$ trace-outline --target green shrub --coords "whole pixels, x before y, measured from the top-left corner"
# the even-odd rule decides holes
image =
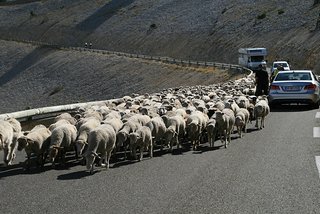
[[[280,15],[284,13],[284,10],[283,9],[279,9],[278,12],[279,16]]]

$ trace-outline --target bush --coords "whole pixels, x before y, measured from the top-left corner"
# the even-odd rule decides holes
[[[35,12],[31,10],[30,13],[31,18],[32,17],[36,16]]]
[[[156,23],[155,25],[154,23],[150,25],[151,30],[152,29],[156,29],[157,28]]]
[[[264,13],[262,14],[257,16],[257,19],[262,19],[266,18],[266,13]]]
[[[278,12],[279,16],[280,15],[284,13],[284,10],[283,9],[279,9]]]

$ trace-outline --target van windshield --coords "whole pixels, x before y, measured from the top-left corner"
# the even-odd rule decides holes
[[[264,61],[264,56],[251,56],[251,62],[259,62]]]

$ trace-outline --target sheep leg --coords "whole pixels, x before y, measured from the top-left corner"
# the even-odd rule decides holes
[[[226,130],[224,130],[223,135],[224,139],[223,137],[224,141],[225,148],[227,148],[228,144],[227,146],[228,142],[227,144],[227,135]]]
[[[101,158],[99,162],[99,165],[102,167],[106,167],[108,170],[107,161],[107,155],[108,157],[107,152],[104,153],[102,153]]]
[[[6,160],[7,158],[7,163],[8,165],[12,165],[12,163],[15,157],[14,149],[15,145],[13,144],[11,144],[8,148],[8,152],[7,156]]]
[[[106,169],[109,169],[110,165],[110,159],[112,154],[112,150],[107,152],[106,161]]]
[[[8,165],[7,157],[8,155],[8,148],[4,147],[3,149],[4,151],[4,155],[3,159],[6,166]]]
[[[151,143],[149,147],[149,150],[150,158],[153,158],[153,144]]]
[[[177,146],[177,150],[179,150],[180,146],[179,142],[178,135],[175,136]]]
[[[142,161],[143,160],[143,156],[144,148],[143,146],[140,146],[139,150],[140,152],[140,156],[139,161]]]

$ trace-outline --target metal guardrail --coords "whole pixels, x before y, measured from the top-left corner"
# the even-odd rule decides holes
[[[196,61],[177,59],[168,57],[150,56],[138,54],[125,53],[121,52],[110,51],[97,49],[78,47],[66,47],[48,43],[36,41],[22,40],[2,39],[8,41],[12,41],[28,43],[39,46],[47,46],[51,48],[65,50],[86,51],[95,52],[93,53],[111,54],[133,58],[138,58],[157,61],[174,64],[203,66],[223,68],[224,69],[236,69],[248,72],[248,76],[252,76],[253,71],[245,67],[238,65],[222,63],[201,61]],[[46,115],[55,114],[62,112],[73,111],[79,108],[86,108],[95,105],[103,104],[113,101],[117,99],[110,100],[98,101],[83,103],[78,103],[66,105],[53,106],[27,110],[10,113],[0,114],[0,119],[3,119],[11,117],[15,118],[19,120],[32,120],[32,118],[40,115],[45,117]]]

